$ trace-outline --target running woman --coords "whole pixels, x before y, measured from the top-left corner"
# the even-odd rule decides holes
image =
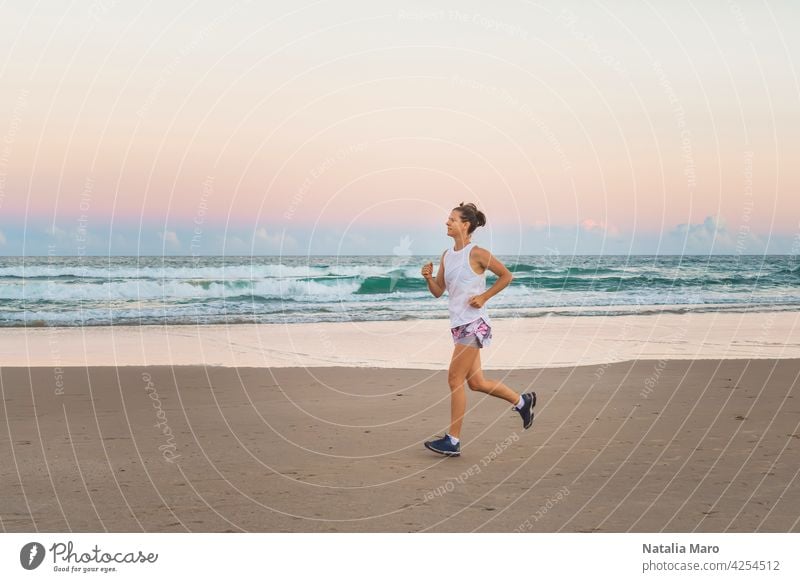
[[[501,382],[484,378],[481,368],[480,349],[491,344],[491,323],[485,305],[488,300],[509,285],[513,277],[510,271],[488,251],[471,242],[471,235],[477,228],[486,224],[485,215],[472,203],[462,204],[453,209],[447,221],[447,234],[454,240],[454,246],[443,253],[436,277],[432,277],[433,265],[430,261],[420,270],[431,292],[438,299],[447,289],[451,331],[455,346],[449,368],[448,379],[451,396],[451,420],[449,431],[443,437],[423,443],[430,450],[448,456],[459,456],[461,428],[466,409],[465,380],[470,389],[495,396],[511,403],[522,418],[524,430],[530,427],[534,417],[533,408],[536,403],[535,391],[520,395]],[[490,289],[486,289],[485,273],[487,269],[499,277]]]

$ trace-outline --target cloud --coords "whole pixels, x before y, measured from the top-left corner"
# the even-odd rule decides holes
[[[751,232],[747,225],[742,225],[735,234],[728,229],[727,222],[723,217],[710,215],[701,223],[694,224],[686,223],[676,225],[668,234],[670,238],[681,242],[686,253],[700,254],[721,253],[756,254],[765,252],[767,246],[760,237]]]
[[[175,231],[166,231],[164,232],[159,232],[159,238],[163,241],[165,245],[175,248],[180,248],[181,244]]]
[[[591,218],[586,218],[580,222],[580,228],[586,232],[604,235],[613,238],[620,236],[620,231],[616,226],[607,224],[601,221],[598,221]]]
[[[258,247],[265,247],[277,251],[281,250],[285,253],[297,249],[297,241],[289,234],[276,232],[271,233],[264,227],[259,227],[255,233],[255,243],[262,243]]]
[[[533,226],[534,230],[543,230],[547,228],[549,223],[544,220],[538,219],[533,222]]]
[[[220,245],[224,250],[225,254],[246,254],[251,252],[250,245],[242,238],[229,233],[227,236],[219,236]]]
[[[352,246],[357,247],[367,247],[369,242],[367,238],[357,233],[348,233],[345,237],[344,241]]]
[[[66,237],[68,233],[66,230],[60,228],[53,224],[45,229],[44,232],[49,236],[59,239]]]
[[[267,242],[275,245],[279,245],[281,241],[281,235],[277,233],[269,234],[266,228],[262,227],[257,230],[255,234],[256,238]]]

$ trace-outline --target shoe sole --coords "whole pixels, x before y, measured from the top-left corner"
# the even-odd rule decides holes
[[[533,409],[536,404],[536,395],[535,391],[530,393],[531,397],[530,414],[530,421],[527,425],[523,425],[525,430],[529,429],[532,425],[534,419],[535,413],[534,415]]]
[[[428,442],[425,442],[424,445],[426,448],[432,451],[445,456],[450,456],[454,457],[456,456],[460,456],[460,452],[442,451],[437,449],[430,446]]]

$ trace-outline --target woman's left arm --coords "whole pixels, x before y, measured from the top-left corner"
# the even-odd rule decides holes
[[[470,305],[479,308],[483,306],[483,304],[510,284],[513,279],[512,273],[506,268],[504,264],[486,249],[475,247],[474,252],[475,258],[480,262],[481,266],[495,274],[498,278],[493,285],[481,294],[473,297],[470,301]]]

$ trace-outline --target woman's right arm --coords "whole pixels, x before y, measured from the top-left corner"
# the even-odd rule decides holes
[[[446,287],[444,273],[444,252],[440,261],[440,265],[435,278],[431,276],[426,277],[429,289],[434,296],[438,298],[442,296]]]

